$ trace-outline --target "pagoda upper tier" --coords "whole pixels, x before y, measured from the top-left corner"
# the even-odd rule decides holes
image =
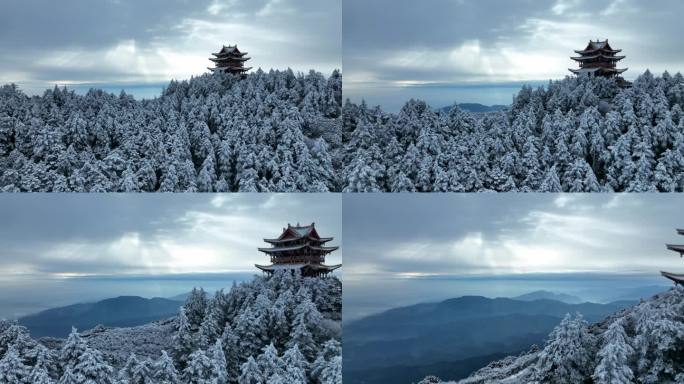
[[[603,41],[596,41],[590,41],[584,50],[574,50],[579,56],[570,57],[579,63],[579,69],[569,69],[572,73],[579,75],[610,77],[618,76],[627,70],[627,68],[621,69],[617,68],[617,63],[626,57],[616,55],[621,52],[621,49],[613,49],[607,40]]]
[[[680,274],[661,271],[661,274],[665,277],[673,281],[675,284],[684,285],[684,274]],[[679,253],[680,257],[684,256],[684,245],[666,244],[667,249]],[[684,229],[677,229],[677,233],[680,235],[684,235]]]
[[[289,223],[278,238],[263,239],[272,246],[257,249],[268,255],[271,261],[271,265],[255,265],[261,270],[270,274],[277,270],[300,270],[303,276],[323,276],[342,266],[340,265],[325,265],[325,256],[340,247],[334,246],[325,246],[325,243],[330,242],[333,237],[320,237],[315,228],[315,223],[305,226],[296,225],[292,227]]]
[[[213,57],[208,59],[215,63],[215,67],[211,68],[212,67],[207,68],[212,72],[221,71],[228,73],[242,75],[251,69],[251,67],[244,67],[244,63],[251,59],[247,56],[246,58],[247,52],[241,52],[236,45],[233,46],[223,46],[221,50],[217,53],[212,53]]]

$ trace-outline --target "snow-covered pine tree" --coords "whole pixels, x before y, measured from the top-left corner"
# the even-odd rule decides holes
[[[74,376],[79,384],[114,384],[113,368],[105,362],[100,352],[94,349],[87,348],[78,358],[78,362],[73,368],[72,372]]]
[[[325,368],[321,373],[320,380],[321,384],[340,384],[343,382],[342,367],[342,356],[335,356],[330,360]]]
[[[312,302],[307,298],[294,309],[294,315],[293,328],[290,339],[287,344],[287,348],[291,348],[296,344],[303,355],[306,357],[307,361],[313,361],[315,358],[315,352],[317,349],[317,338],[321,336],[318,333],[321,327],[322,318],[320,313]]]
[[[135,372],[139,362],[135,354],[131,353],[127,359],[125,364],[119,371],[118,375],[118,379],[121,381],[129,382],[132,378]]]
[[[4,355],[0,361],[0,383],[5,384],[25,384],[30,374],[30,367],[26,366],[13,345],[9,345]]]
[[[178,374],[174,365],[173,361],[166,351],[162,351],[162,355],[160,357],[155,363],[153,369],[154,370],[153,377],[154,382],[160,384],[179,384]]]
[[[153,365],[151,361],[147,359],[139,361],[133,372],[129,381],[129,384],[151,384],[156,383],[154,376],[154,370]]]
[[[264,382],[267,382],[271,377],[276,376],[282,377],[285,372],[286,367],[283,360],[278,356],[278,352],[272,343],[264,348],[262,354],[259,355],[256,360],[257,366]]]
[[[238,378],[238,384],[265,384],[262,378],[262,375],[257,364],[255,359],[251,355],[247,360],[241,367],[241,372]]]
[[[285,372],[283,376],[286,382],[304,384],[308,382],[306,373],[309,368],[309,364],[303,354],[301,354],[297,345],[285,351],[282,356],[282,360],[285,368]]]
[[[544,348],[540,353],[536,368],[538,381],[552,383],[580,383],[587,374],[593,371],[594,342],[593,337],[588,331],[587,324],[579,313],[574,318],[568,313],[558,326],[552,331]]]
[[[67,368],[61,377],[58,383],[59,384],[81,384],[80,378],[75,375],[74,374],[71,367],[67,367]]]
[[[81,337],[76,328],[72,327],[72,330],[60,351],[59,358],[62,369],[65,372],[69,368],[74,368],[79,362],[79,360],[88,347],[84,340]]]
[[[223,351],[223,347],[220,338],[214,344],[208,351],[208,356],[211,360],[213,365],[214,375],[216,378],[216,384],[226,384],[228,380],[227,362]]]
[[[182,379],[184,383],[193,384],[213,384],[217,382],[218,376],[215,371],[215,366],[213,361],[207,356],[205,352],[201,350],[197,350],[190,355],[187,365],[182,374]]]
[[[175,360],[178,362],[180,367],[184,368],[188,360],[189,356],[195,349],[198,344],[191,329],[191,325],[186,314],[185,307],[180,307],[177,323],[177,330],[174,335],[173,344],[174,349],[173,351]]]
[[[612,384],[617,383],[628,384],[634,382],[634,375],[629,365],[633,355],[634,351],[630,344],[621,321],[614,321],[603,335],[603,344],[597,355],[600,360],[592,376],[596,384]]]

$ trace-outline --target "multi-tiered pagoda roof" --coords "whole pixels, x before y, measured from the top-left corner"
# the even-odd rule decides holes
[[[679,274],[662,271],[661,270],[661,274],[665,277],[671,280],[676,284],[684,285],[684,274]],[[681,258],[684,254],[684,245],[666,244],[667,249],[679,253]],[[677,229],[677,233],[680,235],[684,235],[684,229]]]
[[[261,270],[270,274],[277,270],[300,270],[303,276],[325,276],[342,265],[325,265],[325,256],[340,247],[334,246],[325,246],[325,243],[332,241],[333,237],[320,237],[315,228],[315,223],[307,226],[293,225],[288,224],[279,237],[271,239],[263,239],[272,246],[257,249],[270,257],[271,265],[255,265]]]
[[[221,50],[217,53],[212,53],[213,57],[208,59],[216,63],[214,68],[209,67],[208,69],[213,72],[221,71],[233,74],[243,75],[243,74],[251,69],[251,67],[244,67],[244,63],[251,59],[247,56],[246,58],[247,52],[240,52],[236,45],[232,46],[223,46]]]
[[[627,68],[621,69],[617,69],[617,63],[626,57],[617,55],[622,49],[613,49],[607,40],[603,41],[596,41],[590,41],[584,50],[578,50],[574,51],[580,56],[571,57],[571,59],[579,63],[579,69],[568,69],[573,73],[579,75],[610,77],[618,76],[627,70]]]

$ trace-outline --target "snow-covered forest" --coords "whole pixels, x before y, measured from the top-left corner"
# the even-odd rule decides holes
[[[341,384],[341,282],[336,278],[305,278],[282,271],[269,278],[257,277],[251,282],[233,286],[229,293],[218,292],[211,298],[201,289],[194,289],[176,317],[170,320],[173,332],[150,332],[151,327],[162,328],[167,321],[151,324],[128,334],[128,340],[115,330],[100,329],[95,332],[79,334],[75,329],[66,340],[50,339],[33,340],[25,328],[11,322],[0,322],[0,383],[5,384],[191,384],[221,384],[310,383]],[[139,343],[136,339],[156,335],[168,339]],[[168,351],[159,349],[159,345],[169,345]],[[136,344],[142,348],[135,351]]]
[[[602,78],[566,78],[536,89],[523,87],[507,110],[502,112],[478,114],[461,111],[456,107],[445,113],[431,108],[422,101],[411,100],[396,114],[387,114],[378,107],[370,108],[363,103],[359,105],[347,101],[343,109],[343,189],[348,192],[401,191],[542,191],[546,192],[647,191],[684,191],[684,120],[681,115],[684,102],[684,79],[680,73],[673,76],[665,72],[660,78],[646,72],[636,80],[631,88],[621,89],[614,80]]]
[[[294,73],[290,70],[264,72],[259,70],[244,78],[221,73],[203,75],[187,81],[172,81],[158,98],[138,101],[123,92],[118,96],[94,89],[82,96],[63,88],[46,91],[42,96],[28,97],[13,84],[0,88],[0,191],[76,191],[81,192],[186,191],[215,192],[234,191],[284,192],[297,191],[335,191],[341,189],[335,170],[340,168],[338,155],[341,144],[340,117],[342,102],[342,79],[339,70],[328,77],[313,71],[306,75]]]
[[[684,288],[677,287],[622,311],[599,323],[590,325],[579,315],[568,315],[551,333],[542,349],[534,346],[529,352],[494,362],[474,373],[468,378],[461,380],[460,384],[506,383],[510,384],[537,383],[594,383],[598,384],[629,383],[684,383]],[[440,383],[439,378],[427,377],[421,383]]]

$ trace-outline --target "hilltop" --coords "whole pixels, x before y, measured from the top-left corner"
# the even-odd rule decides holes
[[[348,192],[392,191],[445,192],[529,191],[552,192],[646,191],[679,192],[684,191],[684,120],[681,115],[684,102],[684,76],[666,73],[657,78],[647,71],[636,79],[631,88],[623,88],[616,79],[577,77],[567,77],[536,89],[526,86],[521,88],[510,107],[500,112],[470,113],[456,106],[447,112],[434,110],[421,100],[409,100],[398,114],[387,113],[380,108],[346,102],[343,111],[342,135],[344,147],[341,158],[344,165],[343,188]]]
[[[56,87],[40,96],[29,97],[12,84],[0,88],[0,190],[10,192],[139,192],[253,192],[336,191],[340,189],[336,171],[339,167],[340,121],[342,90],[342,74],[336,70],[328,77],[314,71],[304,75],[288,71],[255,71],[244,78],[224,73],[206,74],[184,81],[171,81],[160,96],[152,100],[138,101],[123,92],[118,96],[94,89],[83,95]]]

